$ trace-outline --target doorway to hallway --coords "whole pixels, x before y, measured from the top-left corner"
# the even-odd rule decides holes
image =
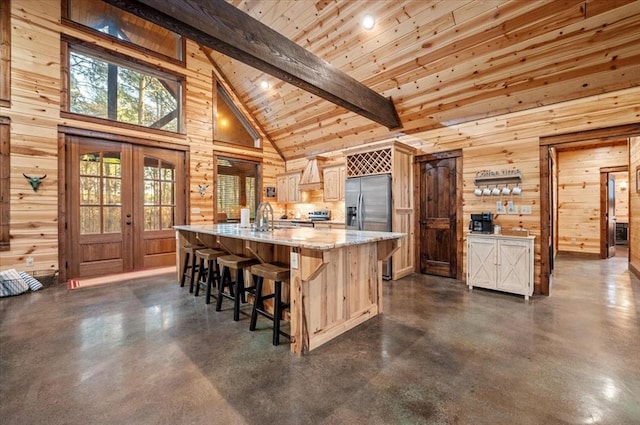
[[[640,126],[636,125],[622,126],[563,135],[544,137],[540,138],[540,165],[541,239],[542,243],[540,254],[541,275],[540,286],[542,294],[549,295],[551,275],[555,268],[554,261],[558,252],[565,251],[590,254],[595,258],[607,258],[607,255],[615,255],[615,223],[616,219],[613,195],[615,186],[608,190],[613,172],[628,168],[629,154],[629,138],[640,134]],[[629,200],[629,190],[625,194]],[[563,163],[561,155],[565,156]]]

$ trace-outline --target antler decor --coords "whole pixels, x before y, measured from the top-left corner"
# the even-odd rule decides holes
[[[30,177],[23,173],[23,175],[28,181],[32,188],[34,192],[38,192],[37,191],[39,187],[42,182],[47,176],[46,173],[44,176],[40,177]]]

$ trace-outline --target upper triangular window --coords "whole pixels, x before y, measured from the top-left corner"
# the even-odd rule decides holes
[[[250,147],[257,148],[261,148],[261,141],[258,134],[240,112],[224,89],[220,85],[216,84],[217,88],[217,94],[216,113],[214,127],[214,140]]]

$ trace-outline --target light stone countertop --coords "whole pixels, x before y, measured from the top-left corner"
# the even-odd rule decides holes
[[[210,224],[206,225],[182,225],[174,226],[175,230],[192,232],[273,244],[319,250],[327,250],[347,246],[363,244],[386,240],[400,239],[407,236],[403,233],[363,231],[336,229],[327,229],[317,230],[313,228],[300,227],[281,229],[265,232],[256,231],[249,228],[243,228],[238,224]]]

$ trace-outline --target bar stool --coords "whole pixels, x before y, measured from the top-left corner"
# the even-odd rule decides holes
[[[217,258],[217,261],[222,270],[220,284],[218,287],[218,294],[216,307],[216,311],[221,311],[223,297],[234,301],[234,312],[233,321],[239,321],[240,302],[246,302],[245,297],[245,291],[253,292],[255,287],[251,287],[245,288],[244,283],[244,268],[248,267],[258,262],[258,259],[236,255],[225,255]],[[235,281],[231,281],[231,270],[236,270],[236,276]],[[224,293],[224,288],[229,288],[229,293]]]
[[[196,257],[195,253],[198,249],[202,249],[206,248],[205,246],[196,244],[187,244],[182,247],[184,254],[184,261],[182,275],[180,285],[182,287],[184,287],[186,278],[189,277],[190,283],[189,292],[192,293],[194,288],[194,278],[198,268],[196,261]]]
[[[208,248],[196,250],[196,256],[199,260],[197,281],[195,285],[195,296],[199,296],[199,290],[201,285],[205,285],[206,291],[206,298],[205,303],[209,305],[210,301],[212,288],[220,284],[220,270],[216,259],[227,254],[224,251]]]
[[[255,299],[253,305],[250,327],[250,331],[254,331],[256,327],[258,314],[259,314],[273,321],[273,331],[272,342],[274,346],[279,345],[279,341],[280,333],[290,339],[290,336],[280,330],[280,321],[282,317],[283,310],[289,306],[289,304],[283,303],[281,298],[282,292],[282,282],[288,282],[290,279],[290,266],[275,263],[253,264],[249,269],[250,273],[252,274],[255,282]],[[274,292],[266,295],[262,293],[264,280],[265,279],[274,281]],[[264,305],[264,300],[274,298],[273,314],[266,311]]]

